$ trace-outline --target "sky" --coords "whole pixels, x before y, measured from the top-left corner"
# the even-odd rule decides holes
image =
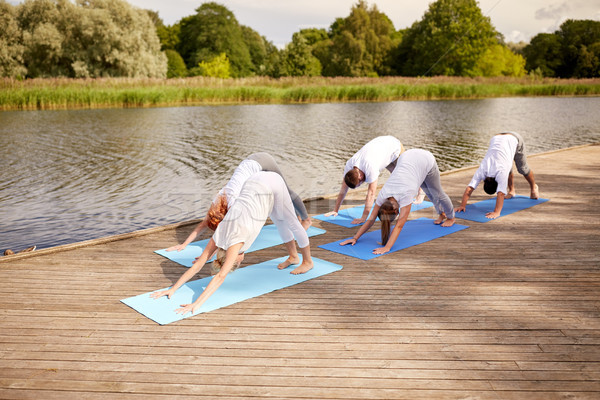
[[[232,11],[239,23],[250,27],[280,48],[290,42],[293,34],[303,28],[328,28],[336,18],[348,16],[352,7],[358,0],[213,0]],[[567,19],[591,19],[600,21],[600,0],[478,0],[482,13],[491,18],[492,25],[504,36],[507,42],[529,42],[532,37],[539,33],[553,33]],[[392,20],[396,29],[404,29],[421,19],[433,0],[366,0],[370,6],[374,4]],[[138,7],[157,11],[165,24],[172,25],[184,17],[195,14],[195,10],[206,0],[126,0],[131,4]],[[14,4],[20,0],[10,0]]]

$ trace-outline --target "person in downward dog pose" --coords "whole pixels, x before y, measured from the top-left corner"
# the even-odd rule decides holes
[[[421,188],[432,202],[439,216],[433,223],[446,227],[452,226],[455,222],[453,205],[450,199],[441,187],[440,174],[435,157],[428,151],[420,149],[412,149],[405,152],[398,158],[396,166],[391,175],[383,186],[376,199],[374,209],[366,223],[360,228],[353,238],[342,241],[340,245],[355,244],[361,236],[371,228],[378,216],[381,222],[381,247],[373,250],[373,254],[383,254],[389,252],[396,241],[409,216],[413,200]],[[395,219],[398,215],[398,221],[392,230],[391,224]]]
[[[517,132],[505,132],[496,135],[491,139],[487,152],[469,184],[465,190],[460,206],[456,207],[455,212],[465,211],[468,200],[481,181],[484,181],[484,191],[490,195],[497,194],[494,211],[486,213],[486,218],[493,219],[499,217],[504,204],[504,199],[510,199],[516,194],[512,169],[513,159],[519,173],[524,176],[530,186],[530,199],[539,199],[539,189],[535,181],[534,175],[527,163],[523,139]]]
[[[254,242],[268,217],[274,222],[288,252],[288,258],[277,266],[280,270],[292,265],[301,264],[290,272],[297,275],[311,270],[314,264],[311,255],[308,235],[295,214],[291,198],[283,178],[278,173],[261,171],[251,176],[243,186],[236,201],[219,224],[204,250],[194,263],[171,288],[150,294],[155,299],[164,296],[171,297],[179,288],[201,270],[216,251],[217,257],[213,264],[216,273],[204,291],[194,303],[181,305],[175,312],[182,314],[194,313],[217,289],[223,282],[228,273],[239,266],[241,256]],[[294,238],[298,244],[302,257],[301,261],[296,248]]]
[[[166,251],[181,251],[186,248],[188,244],[195,240],[207,227],[214,231],[227,212],[235,203],[246,180],[255,173],[262,171],[271,171],[280,175],[283,179],[297,215],[302,220],[301,224],[306,230],[311,226],[311,220],[305,206],[300,196],[290,189],[285,182],[282,173],[273,157],[269,154],[264,152],[254,153],[241,162],[226,185],[219,191],[212,203],[205,217],[195,228],[189,235],[183,243],[167,248]]]
[[[344,178],[335,205],[334,210],[325,214],[325,216],[337,216],[340,208],[349,188],[353,189],[358,187],[365,182],[368,184],[365,206],[362,217],[353,220],[352,223],[357,224],[363,223],[367,218],[373,205],[377,188],[377,183],[380,172],[386,169],[391,173],[394,169],[396,165],[396,161],[401,153],[404,152],[404,148],[399,140],[392,136],[381,136],[373,139],[367,143],[347,161],[344,171]]]

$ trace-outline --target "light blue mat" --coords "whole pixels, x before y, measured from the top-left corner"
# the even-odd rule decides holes
[[[316,215],[313,218],[348,228],[355,227],[362,225],[363,224],[352,224],[353,219],[361,218],[364,210],[364,205],[350,208],[343,209],[339,211],[337,216],[326,217],[325,214]],[[422,209],[428,208],[433,206],[433,203],[428,201],[424,201],[419,204],[411,204],[411,211],[416,211]]]
[[[208,243],[210,239],[206,239],[190,243],[185,249],[179,252],[177,251],[173,251],[167,252],[166,249],[157,250],[154,252],[188,268],[192,266],[195,259],[200,256],[203,250]],[[263,226],[257,238],[246,252],[247,253],[275,246],[283,243],[274,224]],[[310,237],[326,233],[325,230],[311,226],[307,231],[308,236]]]
[[[343,266],[313,257],[314,268],[304,274],[294,275],[290,273],[295,267],[293,265],[283,270],[278,270],[277,265],[288,257],[282,257],[272,260],[240,268],[228,274],[222,285],[208,299],[194,315],[211,311],[315,278],[337,271],[341,270]],[[212,276],[185,283],[169,300],[165,295],[157,300],[150,297],[151,292],[121,300],[125,304],[152,320],[162,325],[183,319],[192,316],[191,312],[183,316],[174,312],[183,304],[190,304],[198,298],[212,278]]]
[[[496,197],[494,197],[471,204],[467,204],[465,212],[459,212],[455,213],[456,218],[458,218],[483,223],[494,220],[486,218],[486,214],[494,210],[496,202]],[[549,201],[549,199],[531,199],[528,197],[519,195],[509,199],[505,199],[501,213],[499,218],[503,216],[511,214],[521,210],[526,209],[545,202]]]
[[[456,224],[450,227],[443,227],[433,224],[433,220],[428,218],[413,219],[406,222],[398,238],[392,248],[390,252],[383,254],[384,255],[413,246],[466,229],[468,226]],[[379,243],[381,242],[381,234],[379,229],[375,229],[364,234],[353,247],[349,244],[344,246],[339,245],[346,239],[318,246],[319,247],[334,252],[364,260],[368,260],[382,256],[373,254],[372,251],[377,248],[382,247]]]

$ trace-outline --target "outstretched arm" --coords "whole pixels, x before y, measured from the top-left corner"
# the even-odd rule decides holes
[[[493,212],[486,213],[486,218],[490,219],[494,219],[500,216],[504,201],[505,195],[503,192],[498,192],[497,195],[496,201],[495,208]]]
[[[380,206],[376,205],[374,209],[366,223],[360,227],[357,233],[350,239],[348,239],[340,243],[340,245],[345,245],[349,244],[354,245],[360,237],[370,229],[373,225],[377,217]]]
[[[373,182],[369,183],[369,184],[365,201],[365,205],[362,217],[352,221],[352,224],[359,224],[364,222],[367,220],[375,199],[375,195],[377,188],[377,179]]]
[[[213,239],[211,238],[206,247],[199,258],[197,258],[193,265],[186,271],[172,287],[166,290],[151,293],[151,297],[156,299],[166,295],[170,299],[177,289],[178,289],[189,280],[203,268],[207,261],[212,255],[216,249],[216,245]]]
[[[455,212],[467,211],[466,210],[466,206],[469,199],[474,190],[474,188],[470,186],[467,186],[464,193],[462,198],[461,205],[455,208]]]
[[[338,213],[342,203],[346,195],[349,188],[348,187],[344,181],[342,181],[342,185],[337,197],[334,210],[325,214],[325,216],[329,217],[330,216],[337,216]]]
[[[219,272],[215,275],[213,277],[201,295],[192,304],[182,304],[181,308],[175,309],[176,313],[184,315],[189,312],[193,313],[197,311],[201,306],[221,285],[229,272],[233,266],[244,243],[242,242],[232,245],[227,249],[224,263]]]
[[[387,243],[384,247],[374,249],[372,254],[383,254],[389,252],[393,246],[397,239],[407,220],[411,210],[411,206],[410,204],[401,208],[399,213],[398,220],[391,233]]]
[[[166,249],[167,252],[172,251],[181,251],[185,249],[192,241],[194,241],[197,236],[207,228],[208,214],[205,217],[195,228],[189,235],[186,240],[182,243],[174,246],[172,246]]]

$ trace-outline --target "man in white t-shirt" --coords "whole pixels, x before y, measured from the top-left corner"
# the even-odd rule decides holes
[[[494,219],[500,216],[504,200],[512,198],[515,194],[512,167],[514,159],[518,172],[524,176],[530,186],[530,198],[539,199],[539,190],[533,174],[527,163],[522,136],[514,132],[506,132],[495,135],[491,140],[487,152],[463,195],[461,205],[455,209],[456,212],[465,211],[468,199],[482,180],[484,184],[484,191],[490,195],[497,194],[496,203],[494,211],[486,213],[486,218]]]
[[[404,148],[399,140],[392,136],[381,136],[373,139],[367,143],[347,161],[344,171],[344,178],[336,202],[334,210],[324,215],[327,216],[336,216],[345,197],[349,188],[353,189],[358,187],[365,182],[368,184],[365,206],[362,217],[352,221],[353,224],[359,224],[365,222],[370,212],[374,202],[378,179],[380,172],[386,169],[391,173],[394,169],[399,155],[404,152]]]

